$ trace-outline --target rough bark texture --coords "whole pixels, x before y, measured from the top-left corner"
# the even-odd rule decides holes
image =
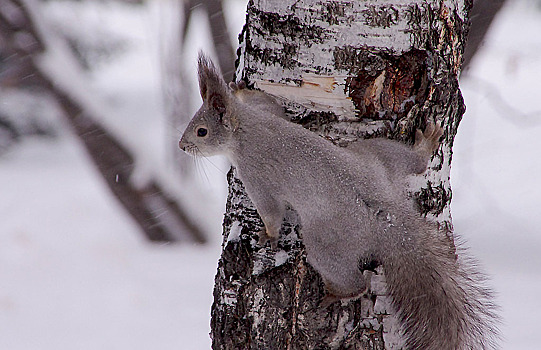
[[[422,214],[435,221],[452,237],[452,227],[449,208],[451,193],[449,181],[452,142],[464,110],[458,79],[467,28],[468,1],[314,1],[310,0],[269,2],[261,0],[251,0],[248,6],[247,21],[241,37],[237,73],[237,79],[278,96],[293,120],[340,145],[362,137],[387,137],[411,143],[416,128],[423,129],[427,120],[438,120],[445,129],[443,144],[432,159],[429,170],[412,194],[418,199]],[[306,261],[299,222],[293,210],[285,219],[278,250],[257,246],[257,232],[263,225],[233,170],[229,174],[229,195],[224,223],[223,251],[217,271],[211,322],[213,349],[397,349],[401,347],[400,330],[386,296],[383,271],[366,272],[371,288],[357,300],[333,304],[325,309],[318,305],[324,294],[322,280]]]

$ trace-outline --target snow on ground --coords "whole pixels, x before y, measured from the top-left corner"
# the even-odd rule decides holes
[[[47,349],[208,349],[211,343],[208,336],[213,279],[219,254],[219,214],[209,219],[217,229],[208,246],[153,245],[146,242],[111,195],[87,158],[80,144],[66,132],[58,138],[28,138],[0,158],[0,349],[20,350]],[[541,12],[534,2],[522,0],[509,3],[497,20],[486,46],[475,59],[469,77],[463,79],[462,86],[468,110],[462,122],[455,144],[452,177],[454,193],[453,210],[455,229],[466,239],[493,279],[504,318],[504,349],[538,349],[537,314],[541,308],[541,253],[541,190],[539,184],[541,170],[540,149],[541,116],[538,102],[541,97],[537,84],[541,78]],[[152,139],[144,131],[154,135],[166,136],[168,125],[154,125],[139,112],[154,114],[155,121],[163,123],[156,88],[157,60],[147,55],[141,58],[144,69],[109,70],[116,89],[125,89],[109,101],[124,117],[134,114],[132,127],[142,139]],[[154,50],[155,29],[146,31],[136,30],[142,48]],[[210,186],[223,180],[224,174],[216,171],[205,183]],[[143,13],[135,25],[155,25],[150,15]],[[164,145],[151,140],[148,149],[160,152]],[[100,75],[94,85],[105,89],[107,84]],[[130,55],[124,67],[137,67]],[[220,194],[216,200],[223,202],[223,190]],[[526,115],[517,114],[513,108]]]
[[[136,228],[116,202],[108,195],[106,187],[89,163],[80,146],[72,137],[63,137],[58,140],[27,140],[16,149],[3,157],[0,172],[0,213],[1,219],[0,230],[0,349],[208,349],[208,312],[212,297],[213,278],[218,252],[216,244],[205,247],[151,245],[143,241]],[[188,338],[190,346],[184,347]]]

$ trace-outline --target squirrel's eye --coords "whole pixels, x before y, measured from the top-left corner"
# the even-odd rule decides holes
[[[197,136],[199,137],[203,137],[207,135],[207,129],[205,128],[198,128],[197,131]]]

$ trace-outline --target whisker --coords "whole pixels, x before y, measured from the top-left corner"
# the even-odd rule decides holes
[[[194,146],[194,154],[196,157],[200,172],[203,174],[208,184],[210,184],[210,180],[206,171],[205,168],[201,162],[202,162],[202,159],[206,159],[207,158],[206,156],[198,147]]]
[[[210,185],[210,181],[211,183],[209,176],[203,163],[202,164],[203,159],[211,165],[222,174],[225,176],[226,172],[209,159],[209,157],[195,145],[189,144],[184,147],[186,152],[187,153],[192,156],[195,168],[198,176],[205,179]]]
[[[167,125],[170,129],[167,130],[173,129],[177,132],[181,134],[185,131],[183,130],[182,130],[176,125],[170,121],[169,122],[168,120]],[[186,128],[186,124],[184,124],[184,129]]]
[[[191,155],[194,163],[194,167],[199,178],[205,178],[208,183],[210,183],[210,182],[206,173],[201,165],[200,160],[201,157],[200,154],[201,153],[195,145],[187,145],[185,149],[187,153]]]
[[[225,172],[213,162],[208,158],[205,158],[207,162],[208,162],[217,170],[221,173],[221,174],[226,175],[226,172]]]
[[[206,171],[204,166],[202,165],[201,160],[203,158],[198,158],[199,163],[199,167],[201,170],[202,174],[203,174],[206,181],[210,186],[211,183],[209,177]]]
[[[213,162],[211,161],[209,156],[206,155],[195,146],[196,150],[199,154],[197,155],[200,155],[209,163],[217,170],[222,174],[224,175],[227,173],[225,172]]]

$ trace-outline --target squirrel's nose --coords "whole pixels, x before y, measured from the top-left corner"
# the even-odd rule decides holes
[[[182,137],[179,141],[179,148],[184,151],[185,151],[185,143],[184,145]]]

